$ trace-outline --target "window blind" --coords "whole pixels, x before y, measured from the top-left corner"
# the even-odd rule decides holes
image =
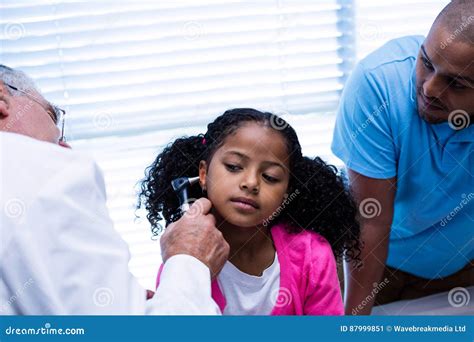
[[[364,57],[369,53],[390,40],[398,37],[410,35],[422,35],[426,36],[433,22],[437,15],[449,2],[448,0],[400,0],[396,2],[371,0],[360,0],[355,2],[357,52],[357,58],[359,59]]]
[[[152,235],[144,214],[135,212],[137,182],[143,177],[143,171],[167,143],[179,136],[205,132],[207,123],[229,108],[252,107],[280,114],[294,126],[299,135],[305,155],[319,155],[330,161],[336,161],[329,149],[334,121],[334,115],[345,80],[357,60],[387,40],[398,35],[426,33],[436,13],[447,1],[400,1],[395,5],[386,0],[372,1],[259,0],[254,1],[197,0],[159,1],[25,1],[3,0],[0,4],[0,62],[21,69],[34,78],[47,99],[67,109],[67,136],[74,149],[93,155],[103,170],[106,178],[109,209],[117,230],[129,245],[132,257],[129,267],[145,288],[153,288],[155,275],[160,262],[159,242],[151,240]]]

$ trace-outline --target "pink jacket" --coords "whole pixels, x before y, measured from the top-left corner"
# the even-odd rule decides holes
[[[297,233],[289,233],[283,225],[275,225],[271,230],[280,265],[280,288],[276,303],[270,315],[343,315],[343,306],[335,259],[330,245],[321,235],[308,231]],[[216,279],[212,283],[212,297],[223,312],[227,302]],[[157,279],[158,288],[162,267],[160,267]]]

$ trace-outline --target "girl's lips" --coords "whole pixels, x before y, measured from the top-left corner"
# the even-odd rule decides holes
[[[241,202],[236,202],[232,201],[233,206],[239,211],[246,212],[248,213],[257,211],[257,208],[256,208],[249,204]]]
[[[259,209],[259,208],[258,204],[254,201],[250,199],[241,197],[237,198],[235,198],[231,199],[231,202],[235,203],[237,206],[243,209]]]

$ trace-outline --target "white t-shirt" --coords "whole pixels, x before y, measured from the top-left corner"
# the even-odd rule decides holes
[[[280,283],[280,266],[275,252],[275,258],[271,266],[264,270],[262,276],[256,276],[250,275],[241,271],[231,263],[227,261],[218,277],[218,283],[226,300],[226,304],[223,315],[269,315],[275,305],[278,294]]]

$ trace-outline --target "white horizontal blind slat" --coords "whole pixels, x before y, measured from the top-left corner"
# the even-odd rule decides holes
[[[410,35],[427,35],[433,21],[442,8],[448,4],[450,0],[401,0],[396,2],[369,0],[360,0],[356,2],[356,23],[357,56],[359,59],[364,57],[369,53],[390,40],[398,37]]]
[[[143,3],[120,2],[117,6],[107,6],[111,3],[86,1],[57,3],[47,6],[4,6],[2,22],[21,18],[26,37],[16,40],[6,40],[3,46],[3,63],[20,67],[35,78],[46,96],[69,111],[67,127],[71,139],[89,138],[95,135],[133,133],[153,127],[188,109],[184,104],[193,104],[194,109],[187,114],[196,124],[209,117],[205,105],[218,106],[220,110],[239,104],[255,105],[281,98],[297,99],[306,96],[301,106],[295,104],[292,109],[308,107],[307,99],[315,95],[314,108],[324,109],[334,105],[345,75],[348,71],[341,57],[345,48],[341,43],[340,14],[344,7],[337,1],[266,1],[204,2],[188,1]],[[106,128],[96,124],[104,114],[113,118],[114,125]],[[318,102],[317,98],[326,95],[329,89],[335,93],[331,101]],[[129,130],[132,113],[141,113],[141,120],[134,120]]]

